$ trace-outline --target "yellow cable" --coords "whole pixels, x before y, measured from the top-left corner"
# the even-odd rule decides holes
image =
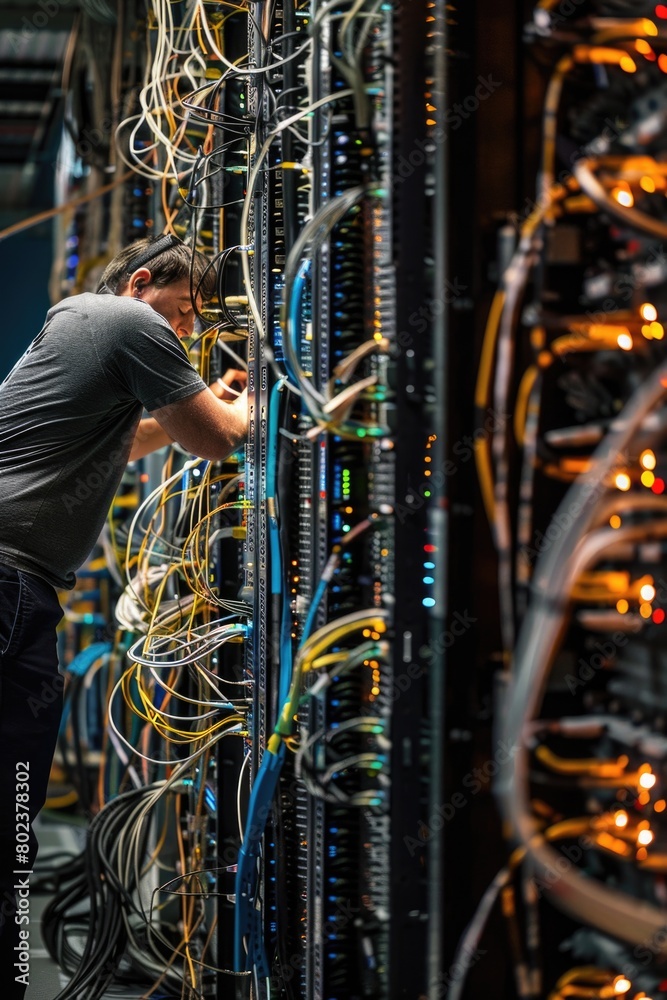
[[[517,443],[521,448],[524,444],[525,427],[526,425],[529,399],[539,373],[539,369],[536,365],[532,365],[525,371],[520,383],[515,404],[514,419],[514,430]]]

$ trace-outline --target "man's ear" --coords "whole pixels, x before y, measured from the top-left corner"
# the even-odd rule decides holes
[[[146,287],[150,282],[152,277],[150,270],[146,267],[140,267],[132,274],[122,294],[133,297],[140,297],[142,289]]]

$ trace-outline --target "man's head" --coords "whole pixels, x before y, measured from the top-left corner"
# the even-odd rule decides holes
[[[191,297],[191,288],[196,297],[197,309],[215,293],[216,281],[215,269],[204,255],[189,247],[176,237],[168,235],[141,239],[124,248],[107,266],[100,279],[100,290],[105,288],[117,295],[128,296],[143,300],[167,320],[179,336],[191,336],[195,318]]]
[[[103,272],[98,291],[104,287],[115,294],[123,294],[133,273],[142,266],[149,266],[151,281],[156,287],[162,287],[192,277],[192,286],[206,301],[214,295],[216,283],[215,269],[204,255],[188,246],[175,236],[166,234],[140,239],[127,246],[116,255]]]

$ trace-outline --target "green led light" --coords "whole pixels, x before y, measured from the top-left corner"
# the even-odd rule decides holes
[[[342,528],[343,532],[346,533],[350,531],[351,530],[351,526],[347,524],[344,524]]]
[[[425,490],[423,494],[425,498],[426,497],[430,497],[431,496],[431,492],[427,490]]]
[[[358,428],[356,432],[358,437],[363,439],[366,435],[366,430],[362,428]]]

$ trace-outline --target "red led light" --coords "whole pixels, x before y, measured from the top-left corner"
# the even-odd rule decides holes
[[[435,545],[431,544],[428,544],[424,545],[424,551],[432,553],[437,551],[437,547]]]
[[[656,5],[655,12],[656,16],[660,18],[667,19],[667,6],[662,4]]]
[[[662,624],[665,619],[665,612],[663,608],[658,608],[653,611],[652,617],[652,621],[656,624]]]
[[[667,56],[663,52],[658,58],[657,62],[659,67],[663,72],[667,73]]]
[[[651,487],[652,492],[656,494],[662,494],[665,490],[665,481],[661,478],[657,477],[654,481]]]

